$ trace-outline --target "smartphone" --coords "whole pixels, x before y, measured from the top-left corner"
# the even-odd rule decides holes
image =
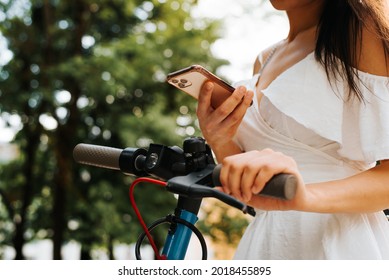
[[[214,83],[214,88],[211,100],[211,107],[216,108],[219,106],[234,92],[235,88],[203,67],[199,65],[193,65],[188,67],[168,74],[167,79],[168,83],[185,92],[198,100],[201,88],[205,82],[209,80]]]

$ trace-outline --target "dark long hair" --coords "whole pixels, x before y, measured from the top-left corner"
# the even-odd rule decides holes
[[[360,101],[364,100],[360,87],[359,78],[357,68],[358,54],[357,49],[361,50],[362,38],[362,30],[365,26],[377,34],[381,38],[385,53],[386,61],[389,56],[389,15],[385,13],[386,5],[385,0],[326,0],[324,6],[323,12],[319,24],[318,34],[315,52],[315,57],[324,67],[328,78],[340,78],[346,80],[349,86],[349,93],[348,98],[357,97]]]

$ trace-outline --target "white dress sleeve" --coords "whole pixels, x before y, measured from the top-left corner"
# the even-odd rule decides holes
[[[364,103],[355,98],[347,101],[348,91],[347,83],[339,81],[329,82],[322,66],[315,59],[313,52],[304,59],[285,71],[272,82],[263,92],[277,109],[323,137],[339,143],[338,155],[352,160],[373,163],[378,160],[389,159],[389,77],[377,76],[360,72],[361,83],[360,87],[365,98]]]
[[[343,105],[343,126],[342,128],[344,145],[339,152],[351,158],[356,150],[360,151],[359,158],[363,158],[367,162],[371,162],[385,159],[389,159],[389,77],[377,76],[361,72],[360,75],[361,82],[360,87],[365,100],[363,103],[355,99]]]

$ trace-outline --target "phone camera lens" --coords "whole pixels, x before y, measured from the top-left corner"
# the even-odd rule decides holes
[[[185,88],[185,83],[178,83],[178,86],[181,88]]]
[[[180,82],[185,84],[189,81],[185,79],[180,79]]]
[[[177,84],[179,81],[176,79],[172,79],[172,81],[171,79],[172,83]]]

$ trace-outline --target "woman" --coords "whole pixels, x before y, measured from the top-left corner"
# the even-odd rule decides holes
[[[205,138],[222,164],[221,176],[222,190],[255,207],[258,214],[244,234],[235,255],[235,259],[389,259],[389,224],[382,210],[389,207],[389,15],[388,0],[270,0],[275,9],[286,11],[291,26],[287,38],[260,54],[254,65],[254,76],[249,81],[243,81],[229,99],[216,109],[210,106],[213,84],[209,82],[204,85],[199,100],[197,113],[201,129]],[[286,201],[256,195],[270,178],[277,173],[291,173],[298,177],[298,189],[294,199]]]

